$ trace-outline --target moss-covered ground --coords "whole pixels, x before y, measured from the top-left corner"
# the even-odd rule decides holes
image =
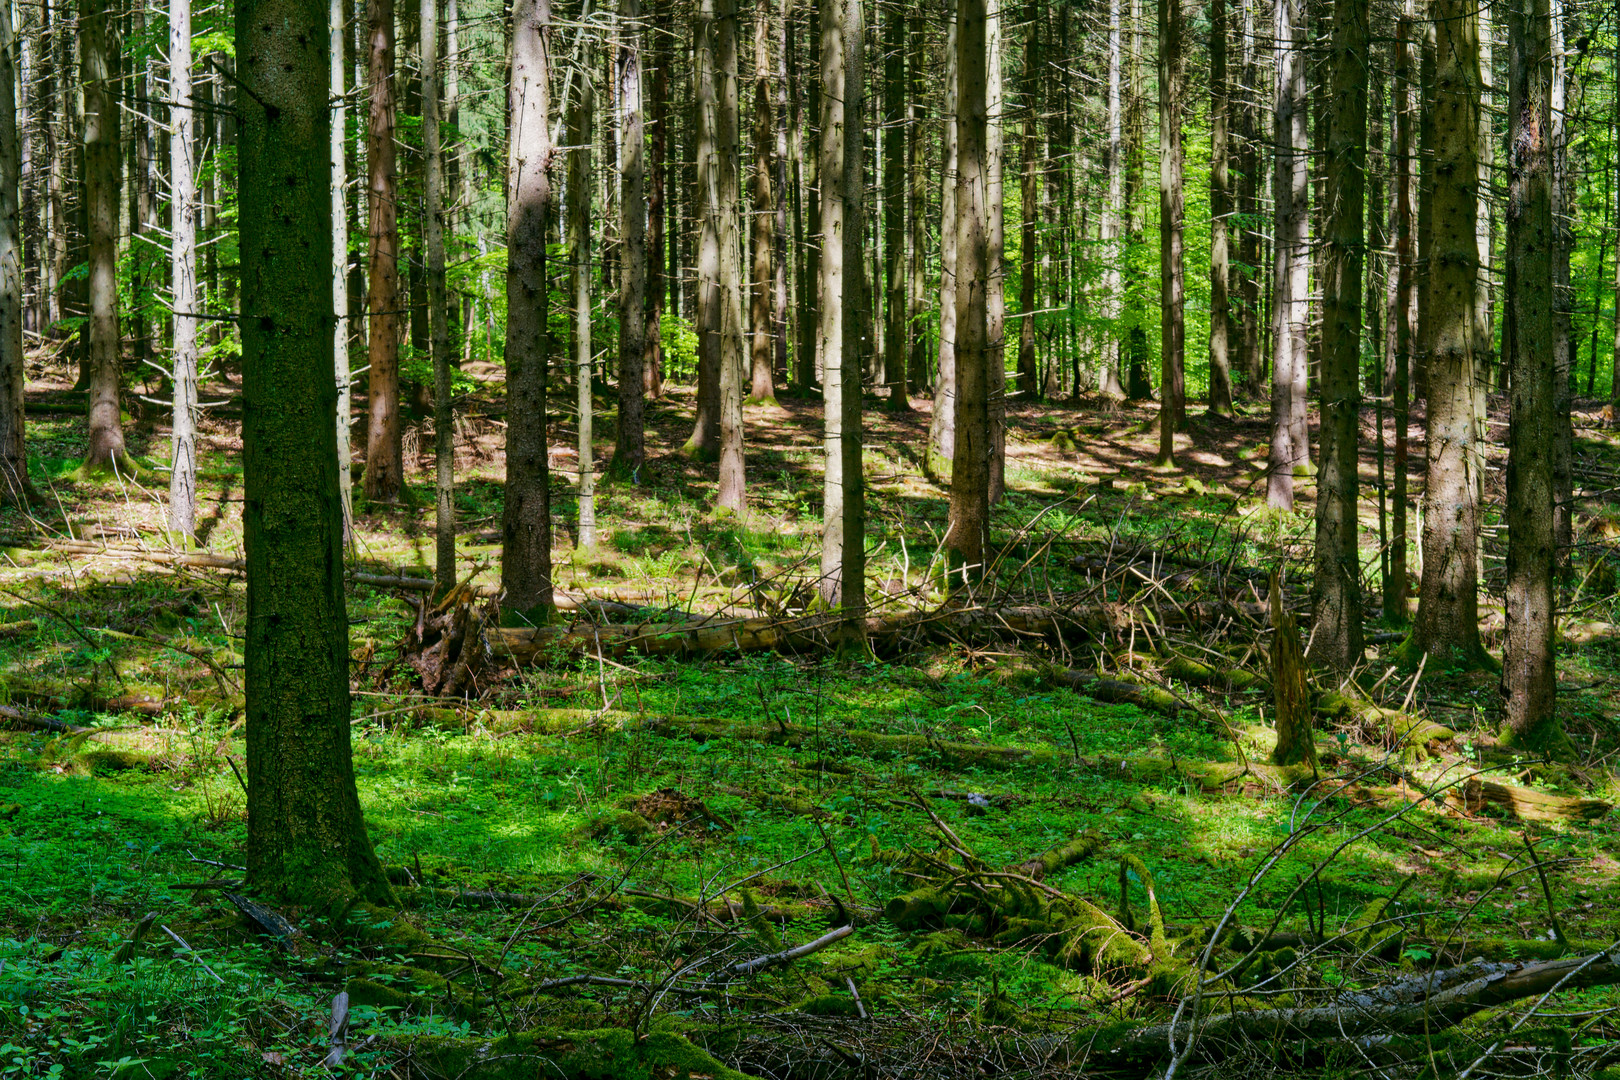
[[[73,736],[22,726],[0,732],[0,1077],[537,1076],[542,1057],[570,1075],[721,1075],[715,1060],[755,1076],[1033,1076],[1129,1068],[1080,1062],[1097,1031],[1165,1019],[1185,986],[1073,961],[1057,928],[987,918],[966,904],[924,919],[886,917],[889,903],[962,862],[941,849],[959,841],[983,867],[1010,869],[1089,833],[1085,856],[1042,877],[1042,887],[1087,900],[1147,938],[1150,879],[1179,964],[1238,899],[1236,922],[1305,940],[1346,933],[1358,946],[1258,961],[1275,1004],[1463,960],[1561,956],[1552,925],[1576,948],[1620,936],[1620,826],[1614,813],[1592,821],[1528,821],[1428,800],[1406,809],[1287,788],[1240,763],[1266,754],[1269,694],[1171,685],[1199,708],[1173,717],[1085,698],[1048,680],[1017,643],[934,643],[892,657],[728,655],[692,660],[582,661],[505,674],[478,702],[424,702],[396,654],[410,611],[388,590],[354,586],[354,766],[369,829],[400,895],[398,912],[284,912],[301,930],[289,948],[242,916],[243,740],[235,706],[242,586],[228,571],[157,564],[120,552],[163,549],[160,499],[135,485],[81,486],[70,479],[82,417],[30,415],[33,468],[49,505],[0,522],[12,544],[0,576],[0,677],[10,708],[97,730]],[[1089,578],[1070,558],[1136,547],[1239,566],[1299,565],[1310,535],[1309,503],[1290,516],[1256,510],[1245,451],[1264,440],[1258,418],[1191,433],[1184,473],[1152,472],[1147,415],[1026,406],[1013,415],[1008,499],[998,511],[1002,586],[1021,595],[1081,595]],[[700,610],[800,611],[819,526],[818,430],[809,404],[751,409],[750,518],[707,514],[713,472],[656,449],[637,486],[607,486],[597,505],[605,534],[594,553],[572,550],[558,448],[559,583],[569,591]],[[1492,754],[1500,708],[1490,675],[1392,672],[1372,694],[1456,731],[1420,781],[1437,787],[1468,772],[1614,803],[1620,658],[1606,548],[1616,511],[1595,499],[1582,505],[1584,548],[1570,592],[1560,707],[1581,761],[1543,769]],[[872,419],[872,595],[924,607],[941,596],[930,566],[943,524],[944,500],[914,464],[925,420]],[[464,562],[493,580],[499,508],[498,428],[474,403],[459,445]],[[359,507],[357,549],[366,569],[418,572],[431,562],[431,503],[419,468],[417,508]],[[240,480],[229,420],[212,420],[200,519],[207,551],[239,556]],[[1599,988],[1558,997],[1555,1007],[1575,1072],[1601,1069],[1620,994]],[[1388,763],[1417,783],[1409,751],[1362,719],[1319,731],[1326,777]],[[1102,651],[1065,641],[1073,665],[1156,671],[1177,642],[1144,638]],[[1345,1076],[1365,1066],[1350,1047],[1317,1053],[1251,1047],[1276,1071]],[[726,966],[801,944],[849,923],[855,931],[818,952],[746,977],[720,977]],[[1191,655],[1264,671],[1252,634],[1184,643]],[[352,1001],[343,1065],[326,1066],[332,999],[347,987]],[[688,399],[656,406],[650,444],[679,446]],[[1582,459],[1597,471],[1620,465],[1620,453],[1592,429]],[[108,545],[105,555],[47,549],[39,541],[71,537]],[[132,448],[161,455],[161,430],[136,425]],[[1486,1013],[1466,1046],[1487,1046],[1501,1014]],[[1400,937],[1355,930],[1374,910]],[[974,758],[960,744],[1030,751]],[[156,915],[138,946],[119,953],[148,912]],[[1176,583],[1178,598],[1201,596],[1197,578]],[[1191,763],[1230,770],[1217,786]],[[540,984],[585,974],[619,982]]]

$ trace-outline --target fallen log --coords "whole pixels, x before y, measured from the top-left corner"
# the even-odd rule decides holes
[[[1236,1011],[1151,1026],[1131,1032],[1114,1049],[1124,1055],[1158,1057],[1169,1053],[1172,1043],[1184,1047],[1194,1035],[1206,1044],[1228,1039],[1254,1039],[1273,1046],[1297,1039],[1314,1043],[1352,1041],[1417,1029],[1432,1030],[1449,1028],[1486,1009],[1546,993],[1557,987],[1570,990],[1620,983],[1620,955],[1613,950],[1584,957],[1527,963],[1478,961],[1452,968],[1422,973],[1370,990],[1339,993],[1320,1006]],[[1212,1006],[1220,999],[1209,996]]]

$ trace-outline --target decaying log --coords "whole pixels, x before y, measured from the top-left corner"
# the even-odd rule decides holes
[[[1295,1039],[1316,1043],[1355,1040],[1416,1029],[1434,1030],[1450,1027],[1486,1009],[1546,993],[1561,984],[1567,990],[1620,983],[1620,955],[1613,950],[1591,956],[1529,963],[1477,961],[1457,967],[1414,975],[1379,988],[1344,992],[1320,1006],[1224,1012],[1197,1020],[1198,1039],[1206,1045],[1230,1038],[1251,1039],[1273,1044]],[[1125,1037],[1117,1050],[1136,1056],[1159,1056],[1167,1053],[1172,1042],[1184,1047],[1194,1031],[1192,1020],[1143,1027]],[[1212,1005],[1220,1000],[1217,994],[1207,998]]]

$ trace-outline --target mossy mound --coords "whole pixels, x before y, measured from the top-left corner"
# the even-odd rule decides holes
[[[751,1080],[746,1075],[726,1067],[682,1036],[664,1032],[639,1036],[621,1027],[586,1031],[539,1030],[516,1033],[496,1039],[419,1038],[412,1042],[413,1064],[421,1076],[451,1080],[526,1080],[539,1075],[555,1080]]]

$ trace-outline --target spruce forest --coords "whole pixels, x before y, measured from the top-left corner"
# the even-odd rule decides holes
[[[0,1078],[391,1078],[395,1080],[825,1080],[1620,1077],[1620,10],[1589,0],[9,0],[0,19]]]

